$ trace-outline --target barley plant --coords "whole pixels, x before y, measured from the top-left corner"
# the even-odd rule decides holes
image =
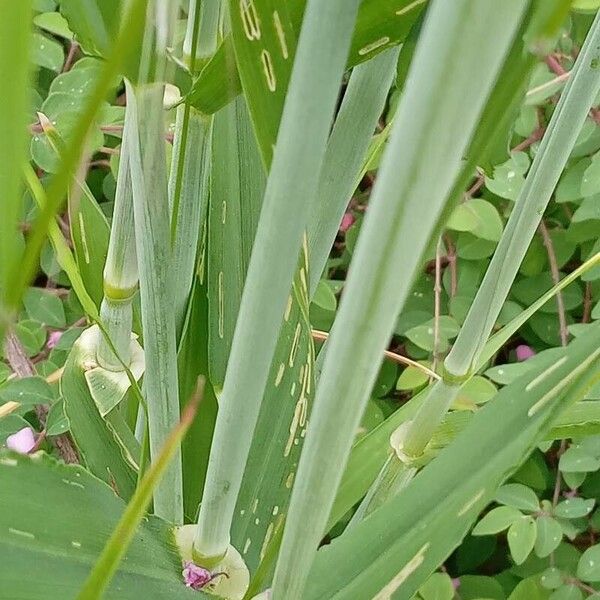
[[[0,418],[0,600],[218,598],[233,600],[576,600],[600,595],[600,381],[600,12],[596,0],[0,0]]]

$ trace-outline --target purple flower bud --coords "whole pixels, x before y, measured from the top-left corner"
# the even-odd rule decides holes
[[[6,442],[7,448],[12,450],[21,454],[28,454],[35,446],[35,440],[33,432],[30,427],[26,427],[7,437]]]
[[[528,345],[521,344],[516,347],[516,354],[517,360],[521,362],[526,360],[530,358],[536,354],[534,350]]]
[[[213,577],[210,571],[201,567],[190,561],[185,561],[182,573],[186,587],[191,588],[195,590],[199,590],[212,580]]]
[[[342,219],[339,229],[342,232],[346,232],[352,226],[355,221],[354,217],[351,213],[347,212],[348,213],[345,213]]]
[[[48,349],[52,349],[55,348],[63,334],[63,332],[61,331],[54,331],[49,334],[49,336],[46,345]]]

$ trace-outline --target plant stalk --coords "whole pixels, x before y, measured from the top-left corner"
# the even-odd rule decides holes
[[[597,15],[575,64],[572,73],[551,119],[524,185],[489,266],[457,338],[444,363],[443,380],[435,383],[428,398],[415,416],[404,440],[403,447],[407,456],[415,458],[421,454],[456,397],[462,384],[471,376],[473,368],[491,333],[527,250],[538,228],[545,210],[577,139],[579,133],[600,89],[600,70],[597,65],[598,57],[597,47],[600,42],[600,15]]]

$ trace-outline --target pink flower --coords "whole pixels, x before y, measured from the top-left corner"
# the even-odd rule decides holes
[[[54,331],[49,334],[49,336],[47,342],[47,348],[52,349],[56,346],[63,334],[63,332],[59,331]]]
[[[528,345],[521,344],[516,347],[516,354],[517,360],[521,362],[526,360],[530,358],[536,354],[534,350]]]
[[[186,587],[196,590],[200,589],[212,580],[213,577],[211,572],[189,561],[185,561],[182,573]]]
[[[355,221],[355,219],[352,213],[346,212],[348,213],[345,213],[342,219],[339,229],[342,232],[346,232],[352,226]]]
[[[26,427],[7,437],[6,442],[6,447],[21,454],[27,454],[34,448],[36,443],[32,429],[30,427]]]

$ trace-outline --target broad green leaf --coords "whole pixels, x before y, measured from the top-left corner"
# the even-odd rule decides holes
[[[556,201],[562,203],[578,200],[582,197],[581,188],[581,184],[584,174],[592,162],[586,157],[567,168],[564,172],[560,180],[556,190]]]
[[[14,331],[25,350],[27,356],[31,357],[35,356],[40,352],[44,345],[46,340],[46,329],[40,322],[27,319],[17,323],[14,327]]]
[[[29,422],[17,414],[12,413],[7,416],[0,418],[0,446],[5,444],[7,437],[24,428],[31,426]]]
[[[419,597],[423,600],[453,600],[455,592],[451,577],[446,573],[434,573],[425,583],[419,590]]]
[[[371,58],[385,49],[403,42],[424,8],[428,0],[365,0],[360,7],[347,67],[351,67]],[[233,56],[233,43],[230,37],[226,37],[213,58],[204,69],[193,85],[189,98],[190,103],[205,114],[215,113],[241,92],[242,87]],[[243,0],[244,4],[231,4],[232,14],[237,13],[242,17],[241,24],[247,26],[243,32],[249,42],[261,40],[255,36],[257,31],[262,36],[263,28],[267,28],[269,37],[278,32],[277,17],[268,12],[264,22],[259,22],[257,30],[255,17],[258,13],[255,6],[272,6],[261,0]],[[306,0],[294,0],[289,9],[293,34],[296,40],[299,34],[303,11]],[[281,30],[285,32],[289,26],[281,18],[282,8],[275,4],[282,25]]]
[[[11,2],[4,3],[0,9],[0,80],[6,83],[10,82],[10,88],[2,97],[0,104],[0,185],[3,191],[3,215],[0,221],[0,287],[2,300],[0,304],[0,339],[3,339],[6,322],[5,311],[7,311],[7,281],[14,276],[13,271],[18,268],[19,257],[22,251],[21,239],[18,233],[18,226],[21,214],[22,200],[20,176],[22,163],[26,162],[26,153],[28,112],[31,2],[27,0],[15,3]]]
[[[490,202],[482,199],[476,198],[459,205],[456,207],[447,223],[447,228],[459,231],[467,231],[479,238],[497,242],[501,237],[503,225],[497,210]]]
[[[524,510],[534,512],[539,510],[539,501],[534,491],[524,485],[516,483],[511,483],[503,486],[498,490],[494,498],[496,502]]]
[[[320,280],[317,286],[314,294],[311,300],[311,302],[328,311],[335,311],[337,307],[337,300],[334,293],[329,285],[324,280]]]
[[[404,334],[407,338],[421,348],[430,351],[434,351],[435,339],[435,320],[432,319],[423,324],[408,330]],[[454,319],[446,314],[438,318],[438,351],[443,353],[449,346],[449,341],[457,335],[460,328]]]
[[[537,533],[536,521],[530,516],[525,516],[520,519],[515,521],[509,528],[507,536],[510,552],[516,564],[519,565],[523,563],[529,555],[533,549]]]
[[[50,121],[52,126],[57,131],[52,133],[59,136],[63,143],[67,144],[71,143],[76,128],[85,106],[81,104],[78,96],[64,92],[53,92],[45,99],[39,111]],[[60,160],[56,145],[50,135],[43,133],[35,133],[32,138],[30,147],[32,158],[40,168],[47,172],[55,173],[58,169]],[[103,135],[98,129],[94,129],[89,139],[89,147],[92,152],[96,151],[103,143]]]
[[[408,366],[402,372],[396,383],[396,390],[413,390],[421,387],[429,381],[429,377],[425,371],[416,367]]]
[[[495,194],[503,198],[515,201],[519,195],[525,183],[525,174],[529,166],[529,162],[527,158],[523,153],[518,153],[506,162],[494,168],[493,177],[486,177],[486,187]],[[519,154],[526,157],[525,162],[516,158]]]
[[[271,0],[229,0],[229,9],[231,20],[233,45],[235,49],[236,62],[264,163],[270,165],[274,146],[282,113],[296,49],[296,33],[291,21],[289,3],[282,3]]]
[[[592,158],[591,164],[586,169],[583,174],[583,177],[581,181],[581,194],[584,198],[592,196],[600,193],[600,153],[596,153]]]
[[[46,422],[46,434],[50,436],[63,434],[69,430],[70,426],[68,419],[66,416],[64,408],[64,401],[61,399],[53,404],[49,410]]]
[[[56,295],[38,288],[31,287],[26,293],[23,301],[28,314],[30,318],[45,324],[49,327],[58,328],[65,327],[66,323],[64,308],[60,298]]]
[[[64,62],[64,51],[62,45],[52,38],[40,33],[33,33],[31,45],[31,60],[37,65],[55,72],[60,72]]]
[[[123,4],[123,0],[61,0],[60,5],[61,13],[68,23],[71,30],[75,33],[77,40],[87,54],[104,57],[108,54],[118,34],[119,22]]]
[[[592,472],[600,469],[600,460],[596,457],[589,454],[579,447],[575,446],[571,446],[560,456],[559,465],[560,472]]]
[[[542,573],[540,579],[540,583],[544,588],[549,589],[557,589],[562,585],[563,581],[563,577],[561,571],[556,567],[550,567]],[[539,526],[539,519],[538,524]]]
[[[522,518],[523,514],[518,510],[510,506],[501,506],[493,509],[480,520],[472,531],[472,535],[478,536],[495,534],[503,531],[507,529],[516,521]]]
[[[493,397],[497,391],[496,386],[487,379],[476,375],[467,381],[461,388],[453,404],[454,409],[474,410],[477,405],[485,403]]]
[[[459,578],[461,593],[465,599],[475,600],[479,598],[484,598],[492,600],[505,600],[506,595],[497,580],[491,577],[472,575],[464,575]]]
[[[542,515],[537,518],[537,534],[534,547],[536,555],[541,558],[548,556],[557,548],[561,541],[563,536],[562,528],[558,522],[551,517],[546,515]]]
[[[593,498],[588,500],[581,498],[568,498],[558,504],[554,510],[554,515],[559,518],[574,519],[584,517],[591,513],[594,507],[595,501]]]
[[[73,35],[72,31],[69,28],[66,20],[59,12],[46,12],[35,16],[33,20],[34,25],[57,36],[67,39],[72,39]]]
[[[572,222],[579,222],[589,220],[600,220],[600,193],[595,195],[591,196],[584,199],[579,207],[573,215]]]
[[[95,478],[80,466],[66,466],[40,453],[32,457],[3,453],[0,457],[0,526],[4,533],[0,538],[2,594],[9,598],[26,598],[30,600],[44,600],[48,598],[74,598],[97,559],[108,537],[125,509],[125,505],[109,486]],[[203,598],[204,594],[186,589],[181,580],[181,563],[171,546],[171,533],[166,523],[150,516],[139,528],[120,568],[104,597],[108,599],[131,600],[141,598]],[[37,575],[32,577],[32,564]]]
[[[23,406],[25,412],[32,409],[36,404],[51,404],[54,400],[54,396],[50,385],[43,379],[39,377],[26,377],[28,378],[14,379],[0,386],[0,405],[9,402],[17,402]]]
[[[600,581],[600,545],[594,545],[587,549],[580,558],[577,567],[577,577],[584,581],[593,582]]]
[[[584,598],[583,593],[579,587],[575,584],[567,584],[560,587],[555,591],[551,595],[549,600],[581,600]]]
[[[599,356],[600,329],[596,327],[594,332],[575,340],[567,349],[561,361],[548,361],[532,376],[526,375],[517,382],[505,388],[474,417],[469,427],[403,490],[363,522],[356,525],[330,545],[319,551],[313,567],[306,595],[307,599],[331,597],[334,590],[339,600],[361,597],[371,597],[383,591],[390,594],[400,588],[404,597],[410,597],[461,540],[480,511],[493,497],[499,484],[515,469],[535,446],[540,431],[545,429],[558,409],[564,408],[560,401],[564,390],[571,388],[573,399],[580,397],[594,380],[587,369]]]

